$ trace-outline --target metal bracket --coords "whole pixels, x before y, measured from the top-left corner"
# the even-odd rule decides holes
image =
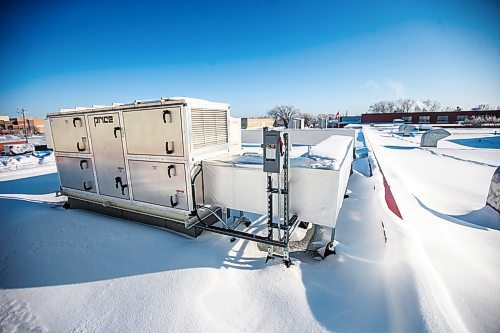
[[[163,113],[163,122],[166,123],[171,123],[172,121],[171,115],[171,111],[169,110],[164,110]],[[168,116],[168,122],[166,117],[166,116]]]
[[[85,191],[88,191],[92,189],[92,186],[91,185],[87,187],[87,181],[84,181],[83,183],[83,187]]]
[[[82,147],[81,149],[79,143],[81,142],[77,142],[77,150],[80,152],[82,152],[86,150],[86,146],[84,141],[83,145],[83,149]]]
[[[83,122],[81,118],[79,117],[74,117],[73,120],[73,125],[76,129],[76,124],[74,124],[78,121],[80,124],[79,128],[80,127],[84,126],[83,125]]]
[[[170,197],[170,201],[171,207],[176,207],[178,205],[177,194],[172,195]],[[173,198],[174,199],[175,196],[175,202],[174,202]]]
[[[86,160],[81,160],[79,164],[80,166],[80,168],[81,170],[88,169],[88,161]],[[83,167],[84,166],[86,167]]]
[[[114,127],[114,131],[113,134],[114,132],[114,137],[117,138],[118,138],[117,135],[117,131],[120,131],[121,133],[121,127]]]
[[[169,141],[167,141],[165,145],[166,153],[167,154],[172,154],[174,151],[174,146],[173,142],[170,142],[171,144],[171,148],[169,149]]]
[[[175,165],[169,165],[167,168],[168,177],[171,178],[172,178],[172,174],[175,178],[176,174],[176,169]],[[170,171],[173,170],[173,172]]]

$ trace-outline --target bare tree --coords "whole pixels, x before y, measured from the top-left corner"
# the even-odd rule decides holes
[[[439,102],[428,99],[421,102],[415,101],[411,99],[400,99],[396,101],[381,101],[370,105],[368,112],[373,113],[392,113],[396,112],[403,113],[407,113],[412,111],[419,112],[437,112],[441,110],[441,105]],[[443,111],[453,111],[455,110],[449,107]]]
[[[396,107],[394,102],[390,101],[381,101],[371,105],[369,108],[369,112],[374,113],[389,113],[396,112]]]
[[[427,107],[423,102],[419,101],[415,101],[415,103],[413,107],[413,111],[416,112],[428,112],[428,108]]]
[[[415,101],[414,104],[413,108],[415,112],[435,112],[440,111],[441,106],[439,102],[426,99],[428,100],[420,101]]]
[[[396,105],[394,101],[388,101],[386,102],[385,103],[385,108],[386,106],[387,113],[392,113],[396,112]]]
[[[399,99],[396,103],[396,108],[397,112],[407,113],[410,112],[410,111],[415,103],[413,100],[409,99]]]
[[[290,122],[293,118],[299,114],[299,109],[298,109],[291,105],[279,105],[270,110],[267,114],[275,119],[275,125],[278,126],[283,126],[286,128],[288,128]]]
[[[378,102],[371,105],[370,104],[369,111],[371,113],[386,113],[384,105],[384,102]]]
[[[464,122],[465,125],[475,127],[497,127],[500,123],[500,118],[490,115],[480,115],[478,116],[475,115],[471,116],[466,120]]]
[[[440,103],[436,101],[432,101],[428,99],[426,100],[424,100],[423,103],[425,105],[428,112],[437,112],[441,110],[441,105]]]
[[[491,110],[491,106],[488,104],[480,104],[476,107],[471,109],[481,111],[486,111]]]
[[[310,127],[314,125],[318,122],[318,116],[314,115],[310,113],[300,113],[299,116],[300,117],[304,119],[304,124],[306,127]]]

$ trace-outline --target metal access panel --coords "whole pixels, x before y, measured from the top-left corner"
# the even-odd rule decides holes
[[[123,111],[123,115],[127,148],[128,154],[152,155],[162,155],[180,157],[184,156],[183,133],[182,129],[181,106],[177,107],[168,107],[157,109],[144,110]]]
[[[273,131],[263,130],[263,171],[271,173],[280,173],[281,149],[281,139],[279,131]]]
[[[87,117],[89,124],[97,180],[99,187],[99,194],[125,199],[129,199],[128,183],[125,165],[122,141],[122,130],[118,113],[107,113],[103,114],[88,115]]]
[[[173,163],[146,161],[128,160],[134,200],[179,209],[188,210],[187,189],[185,174],[185,165],[180,163]]]
[[[58,152],[85,153],[90,153],[88,141],[86,125],[84,116],[76,116],[54,117],[50,118],[50,124],[52,135],[54,150]]]
[[[96,193],[96,187],[91,159],[89,158],[68,157],[56,156],[56,160],[62,188],[63,187],[70,188],[78,190]]]

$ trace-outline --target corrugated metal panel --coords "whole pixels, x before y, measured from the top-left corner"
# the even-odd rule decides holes
[[[195,109],[191,111],[192,133],[193,148],[197,149],[209,147],[228,143],[227,116],[227,110],[215,110]]]

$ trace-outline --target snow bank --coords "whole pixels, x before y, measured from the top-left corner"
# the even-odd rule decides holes
[[[55,165],[55,159],[53,153],[47,155],[43,155],[35,153],[35,154],[16,156],[12,157],[4,158],[0,161],[0,172],[6,172],[19,170],[33,168],[42,166]]]
[[[351,179],[352,194],[339,218],[337,255],[319,263],[308,257],[294,261],[294,265],[287,270],[277,259],[265,262],[266,254],[259,251],[254,243],[241,240],[230,242],[230,237],[206,233],[195,239],[188,239],[166,231],[84,211],[63,209],[52,194],[58,181],[57,174],[0,182],[0,208],[5,208],[0,223],[0,327],[16,331],[35,330],[53,332],[281,332],[388,332],[423,331],[424,327],[415,298],[405,287],[403,295],[395,294],[406,306],[392,302],[385,295],[394,294],[394,284],[386,284],[385,245],[371,179],[355,173]],[[265,228],[265,217],[250,226],[252,232]],[[392,281],[399,277],[397,266],[389,271]]]
[[[500,307],[500,286],[496,278],[500,273],[500,262],[498,254],[500,241],[500,215],[485,204],[492,174],[500,162],[500,156],[495,149],[474,147],[470,145],[466,152],[463,148],[448,149],[444,155],[441,148],[421,149],[418,144],[418,138],[402,138],[391,134],[389,128],[379,131],[364,126],[363,130],[391,188],[403,217],[404,221],[385,224],[389,246],[394,246],[394,240],[401,243],[396,247],[410,267],[411,277],[415,282],[420,308],[428,331],[441,332],[500,332],[500,320],[497,311]],[[492,166],[478,162],[485,155],[491,154]],[[466,135],[473,138],[477,134],[471,131]],[[442,146],[451,139],[445,138]],[[380,173],[375,169],[375,175]]]
[[[318,144],[311,149],[309,153],[309,157],[316,158],[325,158],[334,161],[333,168],[338,170],[348,152],[352,148],[353,140],[351,137],[343,136],[338,136],[334,135],[323,141]]]
[[[28,137],[28,143],[30,143],[36,145],[44,145],[46,144],[46,140],[45,135],[41,134],[43,135],[33,135]],[[12,135],[0,135],[0,143],[4,142],[19,141],[23,141],[25,140],[24,136]]]
[[[493,218],[499,214],[484,203],[492,174],[500,162],[499,149],[457,149],[460,145],[443,139],[446,149],[419,149],[419,137],[406,138],[391,136],[390,132],[364,127],[370,147],[367,158],[357,158],[353,176],[349,179],[350,198],[346,199],[339,213],[336,236],[338,241],[337,254],[319,263],[305,256],[287,270],[277,259],[265,263],[266,254],[257,250],[256,244],[241,240],[230,242],[228,237],[204,232],[198,239],[188,239],[162,230],[80,210],[63,210],[53,193],[59,180],[56,174],[20,179],[19,174],[35,174],[46,167],[41,167],[0,174],[0,207],[0,330],[66,332],[77,331],[110,332],[133,331],[152,332],[177,331],[336,332],[500,332],[500,286],[497,281],[500,271],[500,231],[480,224],[489,216]],[[385,206],[379,170],[374,165],[374,177],[364,177],[359,171],[366,175],[375,152],[406,220],[394,219]],[[264,218],[251,224],[251,231],[266,229]],[[365,140],[360,131],[355,145],[363,149]]]

